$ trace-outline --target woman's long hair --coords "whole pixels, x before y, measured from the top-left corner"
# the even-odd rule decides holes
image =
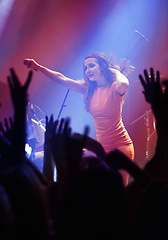
[[[117,65],[116,62],[115,58],[110,52],[110,55],[111,57],[109,61],[108,59],[104,53],[98,52],[93,52],[91,53],[85,57],[85,60],[89,58],[95,58],[97,62],[99,65],[101,72],[103,73],[109,84],[109,86],[116,80],[114,75],[110,69],[111,68],[117,69],[118,70],[124,75],[128,78],[130,75],[132,71],[134,71],[135,67],[131,66],[129,61],[125,59],[120,59],[120,65]],[[86,92],[84,96],[85,110],[88,111],[89,111],[90,103],[95,90],[97,87],[97,83],[94,81],[90,81],[86,75],[86,73],[84,69],[83,72],[84,78],[86,85]]]
[[[101,71],[104,75],[107,80],[107,83],[108,81],[110,86],[115,80],[115,79],[114,75],[110,69],[110,61],[109,62],[105,54],[100,52],[94,52],[92,53],[91,53],[85,57],[85,60],[89,58],[95,58],[97,62],[99,65]],[[90,106],[90,102],[94,93],[94,92],[97,87],[97,83],[94,81],[90,81],[86,74],[85,69],[83,73],[84,77],[84,78],[87,88],[84,98],[85,107],[86,111],[88,111]]]

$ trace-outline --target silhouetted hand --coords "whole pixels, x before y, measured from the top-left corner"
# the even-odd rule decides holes
[[[158,70],[156,73],[156,77],[155,77],[153,68],[151,68],[150,71],[150,76],[145,68],[144,73],[144,77],[141,75],[139,75],[140,81],[144,89],[142,93],[144,94],[145,98],[146,101],[150,104],[151,104],[153,112],[154,112],[156,118],[158,115],[158,109],[162,101],[163,92],[162,91],[160,81],[160,74]]]
[[[163,84],[164,84],[164,89],[162,89],[160,81],[160,74],[158,70],[156,73],[156,77],[155,77],[153,68],[151,68],[150,71],[150,76],[147,71],[148,70],[144,70],[144,77],[141,75],[139,75],[140,80],[142,85],[144,89],[143,93],[145,96],[146,101],[151,104],[152,109],[155,117],[158,122],[163,126],[161,127],[165,127],[167,126],[168,114],[168,95],[167,91],[168,83],[167,85],[168,79],[167,81],[165,80]]]
[[[103,159],[107,156],[106,155],[105,151],[102,145],[97,141],[86,135],[85,141],[84,142],[84,146],[82,146],[93,153],[95,153],[97,156],[98,157],[102,159]],[[82,135],[78,133],[74,133],[73,136],[74,137],[76,137],[76,139],[81,139],[81,140],[83,139],[83,135]]]
[[[74,137],[71,133],[71,129],[69,126],[69,119],[65,120],[61,119],[60,123],[56,124],[56,128],[51,140],[52,151],[54,158],[55,163],[56,165],[58,186],[60,190],[60,192],[62,196],[68,191],[69,187],[74,180],[76,180],[76,178],[79,172],[81,156],[82,156],[82,151],[86,137],[88,130],[86,126],[84,136],[79,138]]]
[[[149,176],[142,170],[133,162],[125,155],[121,152],[117,150],[113,151],[111,151],[107,156],[105,160],[105,161],[112,169],[117,170],[124,170],[128,172],[132,177],[142,185],[144,185],[148,184],[151,180]]]
[[[59,169],[59,166],[62,165],[63,162],[60,160],[66,158],[66,147],[68,139],[70,136],[71,130],[69,127],[69,119],[65,120],[66,119],[61,119],[61,120],[59,123],[57,119],[56,122],[55,121],[53,129],[53,133],[51,136],[51,141],[52,151],[57,168]]]
[[[142,85],[144,89],[144,91],[142,92],[145,96],[146,101],[152,105],[154,102],[155,104],[155,98],[158,94],[158,98],[162,93],[160,82],[160,74],[158,70],[156,73],[156,79],[155,81],[154,71],[152,67],[150,70],[150,76],[145,68],[144,73],[144,77],[141,75],[139,75],[140,80]]]
[[[25,160],[25,152],[26,132],[26,115],[27,97],[28,93],[27,95],[28,88],[32,79],[32,71],[29,72],[28,75],[27,79],[24,85],[22,86],[13,68],[11,68],[10,71],[10,76],[7,77],[10,90],[11,97],[14,108],[14,121],[13,134],[13,138],[11,143],[12,145],[12,149],[13,163],[23,163]]]
[[[28,88],[32,79],[32,76],[33,72],[31,71],[29,72],[28,77],[24,85],[22,86],[13,68],[11,68],[10,71],[10,76],[7,77],[10,90],[12,101],[12,102],[14,106],[15,110],[23,106],[27,105],[27,94]]]
[[[83,149],[87,144],[86,145],[87,139],[89,137],[87,137],[89,130],[90,129],[86,126],[85,126],[83,135],[79,134],[72,134],[72,135],[68,140],[66,147],[67,151],[68,164],[69,176],[72,182],[76,179],[76,176],[78,176],[80,170],[82,153],[83,153]],[[91,140],[90,141],[91,143]]]
[[[151,68],[150,71],[150,76],[147,71],[148,70],[144,70],[144,77],[141,75],[139,75],[140,80],[142,85],[144,89],[143,93],[144,93],[146,101],[151,104],[152,109],[155,117],[156,118],[157,140],[157,145],[155,150],[155,154],[151,160],[146,164],[145,168],[150,174],[152,176],[155,178],[161,178],[166,176],[167,178],[168,174],[168,161],[167,157],[168,141],[168,128],[167,124],[168,120],[168,80],[165,79],[162,86],[161,85],[160,78],[160,74],[158,70],[156,73],[156,77],[155,77],[153,68]]]
[[[13,131],[14,125],[13,120],[10,116],[9,119],[5,118],[4,121],[4,127],[1,121],[0,124],[0,132],[10,143],[12,140],[13,135]]]
[[[1,121],[0,124],[0,147],[1,161],[4,161],[4,164],[7,165],[9,160],[10,158],[11,160],[11,143],[13,136],[13,130],[14,124],[12,118],[10,117],[9,119],[5,118],[4,121],[4,127]]]
[[[69,122],[69,119],[65,121],[63,118],[59,123],[57,119],[53,124],[53,120],[51,117],[50,122],[50,127],[51,127],[53,131],[48,138],[50,141],[52,152],[53,157],[56,165],[57,175],[57,180],[59,193],[61,198],[65,195],[68,189],[69,185],[69,184],[68,163],[66,151],[66,147],[67,139],[70,135],[70,130],[68,126]]]
[[[52,136],[53,136],[55,132],[58,125],[58,120],[54,122],[54,120],[53,113],[50,117],[50,118],[49,120],[47,115],[46,118],[46,126],[45,137],[45,141],[44,146],[45,148],[49,148],[49,149],[51,148],[51,144],[50,144]]]
[[[55,132],[56,128],[58,124],[58,121],[54,121],[53,115],[52,114],[49,120],[47,115],[46,118],[46,129],[45,134],[44,151],[44,158],[43,169],[43,173],[49,182],[50,183],[54,182],[53,181],[54,175],[54,164],[52,158],[52,154],[51,141],[52,137]]]

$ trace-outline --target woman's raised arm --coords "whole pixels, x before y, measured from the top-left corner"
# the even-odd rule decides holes
[[[116,85],[116,92],[120,95],[126,94],[125,93],[129,85],[129,81],[128,80],[119,70],[113,69],[111,67],[110,71],[111,70],[115,76],[117,84]]]
[[[41,72],[49,78],[56,82],[57,83],[61,84],[61,85],[66,87],[72,90],[81,94],[84,94],[85,90],[85,82],[81,80],[74,80],[63,75],[62,73],[54,71],[37,63],[34,59],[26,59],[25,58],[24,63],[27,67],[32,69],[36,71],[40,71]]]

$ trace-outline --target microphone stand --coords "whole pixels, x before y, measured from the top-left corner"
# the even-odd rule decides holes
[[[135,44],[131,50],[127,53],[126,58],[126,60],[137,47],[143,39],[144,40],[147,42],[149,41],[144,35],[137,30],[134,30],[134,32],[138,34],[140,37],[136,44]]]
[[[59,119],[61,114],[64,106],[65,107],[66,107],[65,102],[69,93],[70,90],[68,89],[65,96],[62,104],[58,115],[57,118],[58,121]]]
[[[149,119],[151,110],[147,111],[146,110],[145,116],[146,114],[145,118],[146,130],[146,151],[145,156],[146,154],[146,160],[149,160],[149,156],[150,158],[149,153],[149,147],[150,133],[150,128]]]

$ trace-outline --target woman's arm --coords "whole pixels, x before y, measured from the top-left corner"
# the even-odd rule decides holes
[[[84,94],[85,88],[85,82],[81,80],[74,80],[63,75],[62,73],[54,71],[43,66],[39,64],[33,59],[26,59],[25,58],[24,63],[28,68],[32,68],[33,70],[42,72],[45,75],[49,78],[58,83],[72,90],[81,94]]]
[[[120,95],[126,94],[125,93],[129,85],[129,81],[128,80],[119,70],[113,69],[111,67],[111,70],[115,76],[116,80],[116,92]]]

